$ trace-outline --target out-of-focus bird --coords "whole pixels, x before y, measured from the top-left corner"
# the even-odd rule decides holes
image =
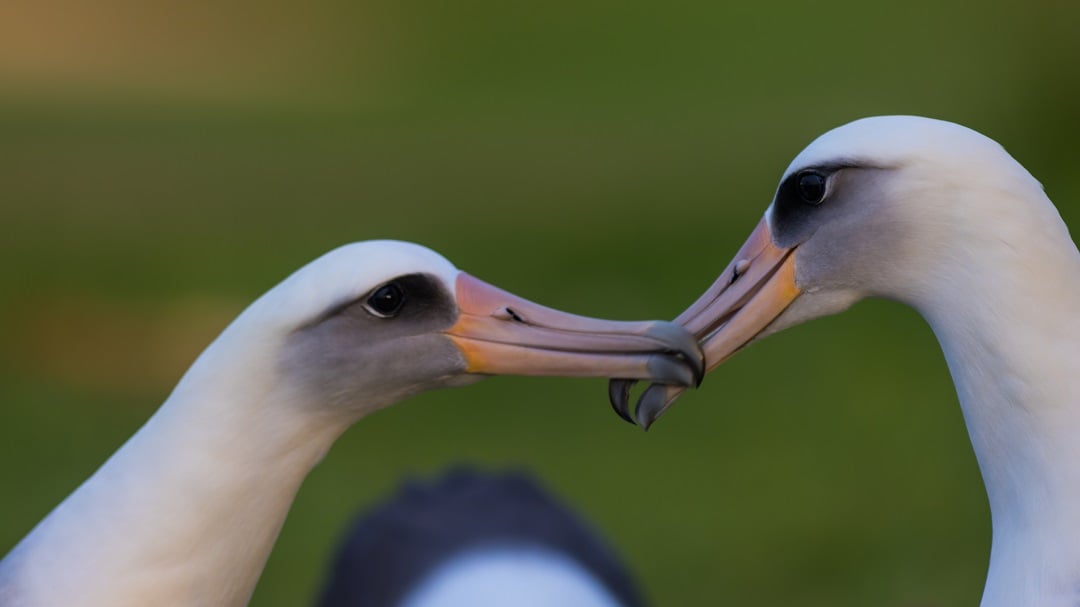
[[[357,517],[340,547],[317,607],[641,607],[644,603],[631,574],[601,537],[576,514],[525,473],[486,473],[461,468],[429,483],[408,483],[394,497]]]

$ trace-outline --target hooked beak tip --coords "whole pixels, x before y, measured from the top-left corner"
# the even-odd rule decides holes
[[[646,334],[660,342],[670,349],[671,354],[677,357],[688,367],[692,374],[692,381],[680,382],[686,385],[698,386],[702,381],[706,372],[706,360],[704,352],[696,337],[685,328],[672,322],[656,321]]]
[[[636,380],[620,379],[614,379],[609,382],[609,400],[615,413],[623,420],[632,425],[636,425],[637,423],[630,411],[629,404],[631,389],[636,384]]]
[[[647,431],[671,406],[681,395],[687,389],[686,385],[652,383],[642,394],[638,400],[634,413],[630,413],[630,402],[631,390],[637,382],[634,380],[616,379],[609,382],[609,396],[613,409],[622,419]]]
[[[647,431],[667,410],[686,389],[681,387],[672,385],[652,384],[644,392],[638,402],[636,410],[636,417],[640,426]]]

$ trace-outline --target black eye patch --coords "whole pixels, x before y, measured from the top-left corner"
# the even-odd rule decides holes
[[[772,209],[772,224],[774,240],[778,242],[785,241],[805,231],[823,209],[830,206],[830,202],[842,198],[839,183],[834,183],[838,178],[837,173],[842,170],[863,168],[868,165],[852,161],[847,161],[806,167],[787,176],[780,184],[776,192]]]
[[[456,316],[456,305],[452,296],[437,277],[425,274],[409,274],[393,278],[360,297],[340,302],[327,308],[324,312],[301,328],[314,326],[334,317],[344,315],[350,315],[354,318],[364,318],[383,323],[384,319],[401,317],[411,319],[416,319],[430,316],[432,320],[450,325]]]

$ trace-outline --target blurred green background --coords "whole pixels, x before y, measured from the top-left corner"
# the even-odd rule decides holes
[[[0,553],[5,552],[148,418],[192,359],[243,306],[304,262],[345,241],[392,237],[427,243],[472,273],[530,298],[571,311],[620,319],[672,317],[699,294],[755,225],[788,161],[818,133],[861,116],[910,112],[959,121],[999,140],[1043,182],[1069,224],[1080,222],[1076,140],[1080,134],[1080,4],[1059,2],[667,2],[269,2],[175,3],[8,0],[0,8],[0,227]],[[890,302],[871,302],[757,344],[711,377],[646,435],[611,414],[603,381],[496,378],[463,390],[428,394],[364,420],[344,436],[303,486],[254,597],[254,606],[303,605],[313,596],[329,553],[350,514],[391,491],[400,480],[464,462],[531,469],[588,515],[628,559],[655,605],[976,605],[984,579],[990,532],[984,493],[947,371],[932,334],[915,313]]]

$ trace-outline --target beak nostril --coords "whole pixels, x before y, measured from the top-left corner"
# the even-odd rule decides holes
[[[746,259],[743,259],[736,262],[734,266],[731,281],[733,283],[748,270],[750,265],[750,261]]]
[[[516,322],[524,322],[524,319],[512,309],[508,307],[504,307],[495,311],[492,316],[501,320],[512,320]]]

